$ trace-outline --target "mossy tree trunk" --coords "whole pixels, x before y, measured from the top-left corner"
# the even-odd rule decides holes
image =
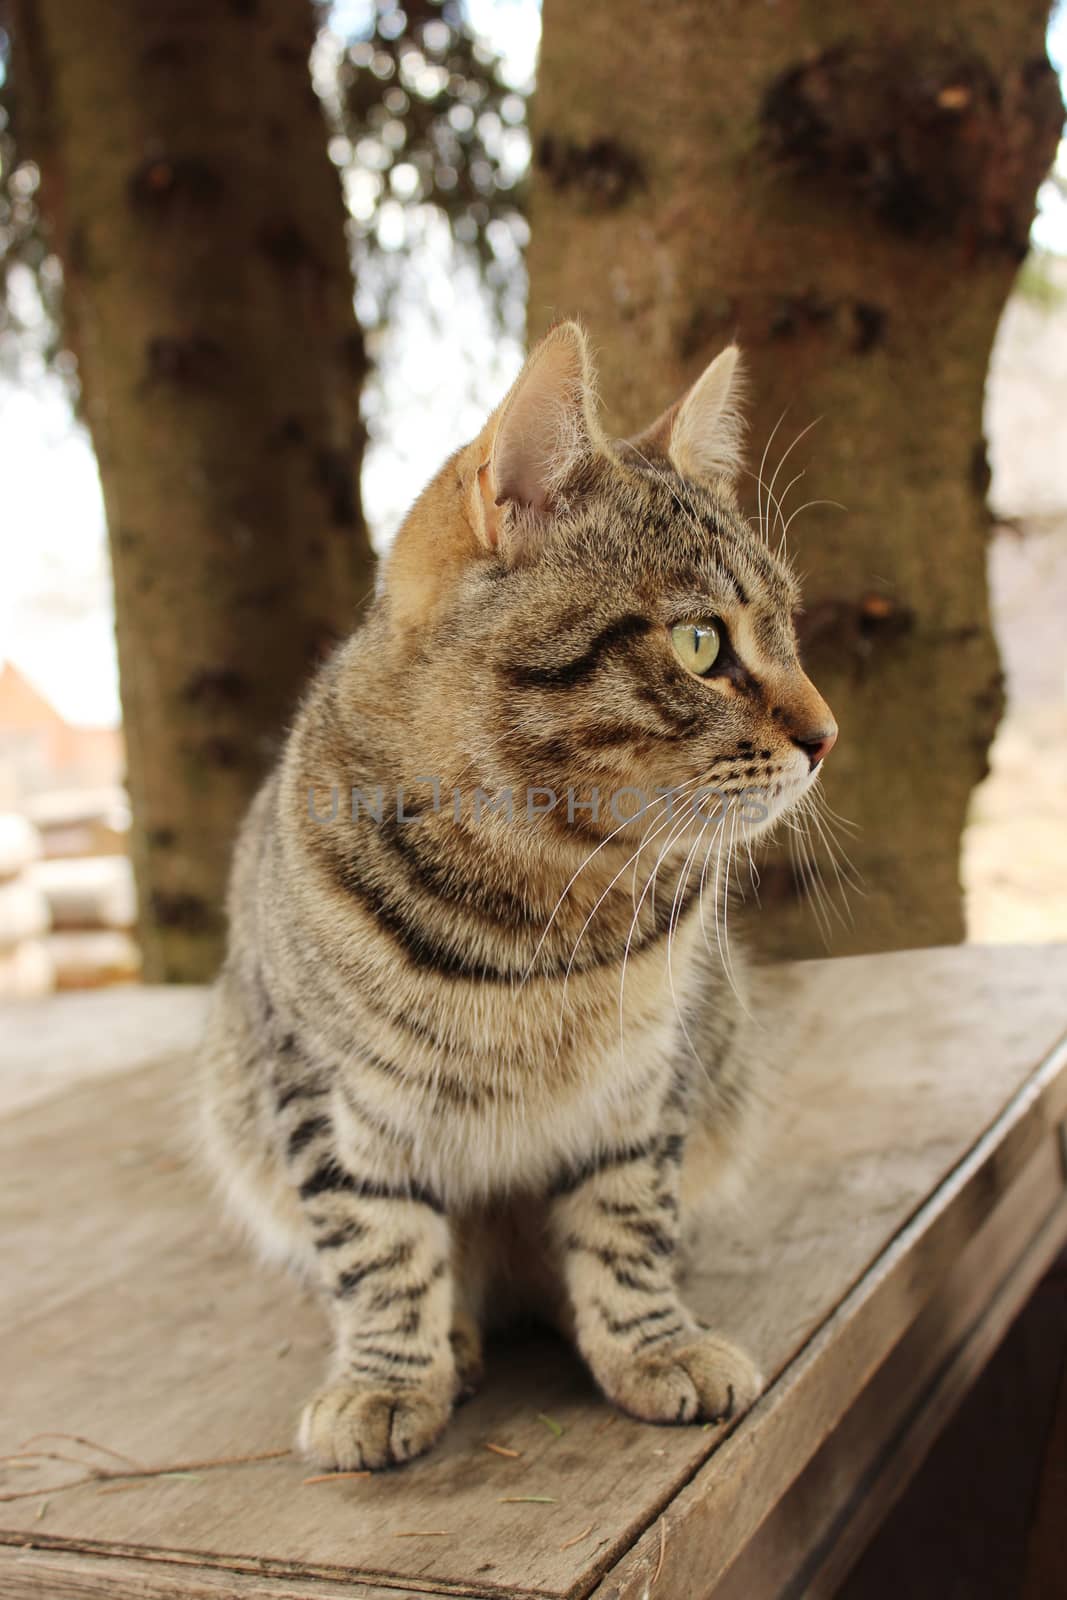
[[[1046,0],[949,0],[935,12],[910,0],[829,0],[770,8],[726,0],[665,0],[652,11],[633,0],[577,6],[545,0],[531,220],[531,337],[559,315],[581,313],[598,348],[610,421],[620,433],[651,419],[735,335],[748,354],[753,408],[751,468],[781,417],[763,473],[769,480],[796,434],[819,418],[782,465],[775,494],[803,467],[784,510],[824,497],[843,504],[807,508],[790,528],[789,544],[805,580],[807,662],[842,726],[824,781],[830,802],[861,829],[850,850],[867,887],[832,948],[844,952],[957,941],[963,932],[958,846],[972,787],[982,777],[1003,694],[986,593],[987,471],[982,428],[983,381],[999,315],[1026,247],[1036,190],[1053,157],[1063,111],[1045,51]],[[781,864],[764,876],[763,942],[769,950],[818,954],[817,926]]]
[[[373,578],[357,485],[363,441],[358,409],[365,354],[354,314],[342,195],[307,67],[315,20],[310,0],[163,0],[133,5],[65,0],[15,0],[14,71],[23,80],[24,147],[42,166],[42,204],[63,264],[69,337],[80,363],[84,410],[98,458],[110,533],[123,709],[146,977],[189,981],[210,975],[222,949],[224,884],[235,827],[272,754],[307,672],[335,638],[350,628]]]

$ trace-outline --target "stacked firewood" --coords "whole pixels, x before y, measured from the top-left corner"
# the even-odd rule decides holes
[[[26,915],[31,901],[43,921],[34,934],[42,947],[49,978],[45,986],[63,989],[93,987],[137,978],[140,962],[134,935],[137,908],[132,871],[125,849],[129,814],[122,794],[110,791],[59,792],[38,797],[28,803],[29,827],[38,842],[34,857],[24,863],[17,881],[28,897]],[[18,992],[42,992],[40,987]]]
[[[30,998],[49,992],[54,986],[54,969],[47,945],[47,936],[51,923],[48,901],[42,889],[32,881],[31,871],[42,854],[42,842],[38,831],[26,817],[12,813],[0,815],[0,1000]]]

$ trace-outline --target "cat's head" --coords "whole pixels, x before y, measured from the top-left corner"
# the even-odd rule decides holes
[[[486,787],[551,790],[563,805],[569,789],[580,802],[599,790],[606,829],[613,827],[608,799],[619,791],[710,788],[740,801],[757,796],[745,812],[746,831],[754,832],[804,794],[837,735],[833,716],[799,664],[793,622],[800,591],[788,566],[739,510],[733,486],[739,458],[738,351],[726,349],[681,399],[634,441],[608,441],[598,425],[586,337],[575,323],[562,323],[536,348],[510,392],[478,437],[450,460],[413,507],[386,563],[381,601],[388,649],[403,665],[414,724],[449,742]]]

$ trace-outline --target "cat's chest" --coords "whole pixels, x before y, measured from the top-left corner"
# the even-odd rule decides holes
[[[438,1104],[431,1117],[421,1122],[417,1134],[420,1167],[431,1174],[441,1193],[452,1203],[523,1189],[549,1188],[562,1171],[583,1161],[600,1148],[632,1142],[640,1130],[653,1126],[671,1073],[666,1051],[653,1062],[620,1059],[617,1049],[611,1056],[586,1062],[583,1075],[557,1081],[529,1082],[517,1096],[500,1095],[462,1109]]]
[[[551,1184],[560,1171],[613,1144],[629,1144],[653,1127],[670,1081],[679,1046],[678,1021],[669,997],[633,1015],[624,1012],[622,1028],[616,995],[599,1018],[581,1012],[581,1026],[560,1024],[557,1012],[546,1027],[543,1015],[516,1017],[513,1048],[502,1047],[469,1056],[463,1095],[454,1092],[441,1080],[439,1092],[409,1107],[410,1127],[421,1167],[432,1174],[443,1193],[455,1200]]]

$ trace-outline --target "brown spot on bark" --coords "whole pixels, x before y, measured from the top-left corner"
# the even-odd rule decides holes
[[[155,41],[141,52],[141,63],[143,68],[169,70],[186,61],[189,53],[189,47],[184,40],[172,37]]]
[[[220,735],[208,735],[197,741],[197,750],[202,759],[210,766],[224,770],[232,770],[242,766],[244,754],[241,744],[237,740]]]
[[[149,917],[158,925],[169,928],[180,928],[190,932],[203,932],[213,925],[212,913],[206,902],[199,896],[178,891],[174,892],[157,889],[150,894],[148,905]]]
[[[888,313],[884,308],[866,301],[857,301],[852,304],[851,310],[853,326],[852,348],[856,353],[865,354],[884,342]]]
[[[986,439],[982,437],[973,446],[970,465],[970,480],[975,493],[980,499],[985,500],[991,483],[991,467],[988,459]]]
[[[722,337],[724,325],[736,319],[735,303],[727,297],[719,297],[709,303],[696,305],[676,338],[676,349],[681,360],[689,360],[704,351],[714,342]]]
[[[575,189],[593,209],[610,210],[621,206],[635,189],[644,186],[644,172],[636,155],[614,139],[600,136],[583,144],[548,132],[538,141],[535,162],[555,190]]]
[[[825,325],[833,316],[834,305],[824,299],[811,289],[800,295],[782,297],[776,304],[771,314],[768,331],[772,338],[782,339],[796,336],[800,332]]]
[[[177,843],[177,830],[171,827],[149,828],[146,833],[146,841],[150,848],[161,849],[170,849]]]
[[[87,228],[82,222],[77,222],[72,225],[69,236],[67,266],[67,271],[77,274],[87,274],[90,269],[90,253]]]
[[[913,630],[915,621],[914,611],[891,596],[872,590],[858,599],[832,598],[815,603],[805,610],[797,620],[798,642],[809,660],[822,654],[832,663],[851,657],[855,664],[863,664],[870,658],[876,646],[883,647],[905,636]]]
[[[257,245],[264,255],[282,270],[292,270],[305,263],[314,263],[314,255],[303,232],[297,224],[289,219],[272,219],[262,226],[256,236]]]
[[[295,416],[290,416],[283,419],[276,429],[272,430],[268,442],[272,446],[299,445],[306,442],[306,428],[302,419]]]
[[[146,381],[170,383],[184,387],[212,387],[227,364],[223,349],[216,340],[204,335],[193,334],[186,336],[158,336],[150,339],[146,348],[145,371]]]
[[[765,153],[782,170],[817,185],[820,203],[834,197],[842,205],[862,204],[892,231],[912,236],[957,236],[969,246],[995,246],[1014,252],[1026,245],[1031,217],[1030,195],[1049,167],[1062,119],[1057,81],[1046,59],[1030,61],[1020,66],[993,64],[925,31],[897,40],[839,45],[782,73],[769,87],[761,111]]]
[[[234,668],[221,666],[207,666],[196,671],[186,681],[181,692],[182,698],[186,703],[210,709],[238,704],[247,698],[249,687],[248,680]]]
[[[225,186],[220,174],[208,164],[195,158],[154,157],[137,168],[129,179],[128,192],[131,205],[136,209],[161,215],[171,210],[181,201],[198,207],[215,204],[221,197]]]
[[[332,522],[337,526],[352,527],[357,523],[357,504],[352,461],[346,453],[334,449],[324,448],[318,451],[315,462],[317,478],[327,497]]]

